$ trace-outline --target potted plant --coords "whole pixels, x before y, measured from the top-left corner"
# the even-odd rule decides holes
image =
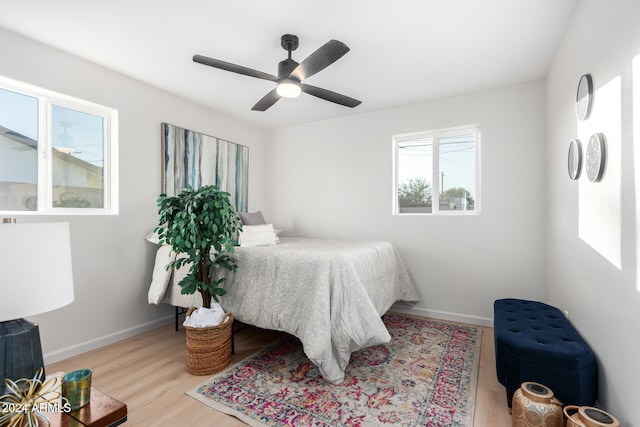
[[[215,276],[222,270],[236,271],[236,259],[231,256],[234,250],[234,240],[242,227],[241,222],[229,200],[229,194],[212,185],[208,185],[195,189],[188,187],[184,189],[176,196],[160,195],[157,201],[159,208],[159,225],[154,229],[158,234],[161,244],[167,243],[179,257],[168,266],[177,269],[190,264],[189,272],[179,283],[182,294],[192,294],[197,291],[201,293],[204,307],[210,308],[212,298],[217,302],[219,297],[227,292],[220,286],[226,278]]]
[[[189,265],[189,272],[179,283],[182,294],[192,294],[198,291],[202,296],[204,308],[210,308],[212,299],[218,302],[218,298],[227,292],[221,285],[226,279],[224,271],[236,271],[237,263],[233,256],[234,244],[237,234],[242,228],[242,224],[229,200],[229,194],[212,185],[195,188],[187,187],[176,196],[160,195],[157,201],[159,208],[159,224],[154,230],[159,235],[160,244],[169,244],[178,257],[166,267],[178,269]],[[212,373],[226,366],[231,359],[231,313],[226,313],[230,320],[212,328],[196,328],[184,327],[187,331],[187,369],[190,373],[203,375]]]

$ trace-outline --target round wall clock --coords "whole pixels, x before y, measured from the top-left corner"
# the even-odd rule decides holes
[[[582,152],[581,143],[579,139],[575,139],[570,142],[568,157],[568,170],[569,176],[572,180],[576,180],[579,176],[581,171],[582,161]]]
[[[589,117],[593,101],[593,86],[592,79],[589,73],[581,76],[578,86],[576,97],[576,115],[579,120],[585,120]]]
[[[596,133],[590,137],[586,149],[586,161],[585,166],[588,179],[593,182],[598,182],[602,177],[605,168],[606,156],[606,148],[604,135],[600,133]]]

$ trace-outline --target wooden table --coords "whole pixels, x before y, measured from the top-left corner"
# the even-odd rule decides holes
[[[45,413],[50,422],[50,427],[112,427],[117,426],[123,423],[127,420],[127,405],[93,388],[91,388],[91,395],[89,404],[75,411],[67,413]]]

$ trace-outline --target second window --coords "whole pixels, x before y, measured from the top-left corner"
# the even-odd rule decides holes
[[[468,213],[479,213],[479,145],[480,133],[477,127],[458,128],[394,136],[395,171],[394,196],[394,214],[431,214],[444,213],[449,214]]]

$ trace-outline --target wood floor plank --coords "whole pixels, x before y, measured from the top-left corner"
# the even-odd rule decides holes
[[[47,366],[47,373],[64,372],[85,368],[92,369],[93,373],[92,379],[94,387],[128,405],[128,426],[181,426],[214,425],[218,427],[242,427],[246,425],[237,419],[214,410],[185,395],[184,392],[207,380],[209,376],[192,376],[185,371],[185,330],[175,332],[171,324],[102,348]],[[511,427],[511,418],[507,410],[504,388],[496,380],[492,328],[481,327],[482,331],[481,352],[474,418],[474,427]],[[236,353],[232,358],[232,365],[260,350],[280,337],[282,333],[249,327],[235,334]]]

